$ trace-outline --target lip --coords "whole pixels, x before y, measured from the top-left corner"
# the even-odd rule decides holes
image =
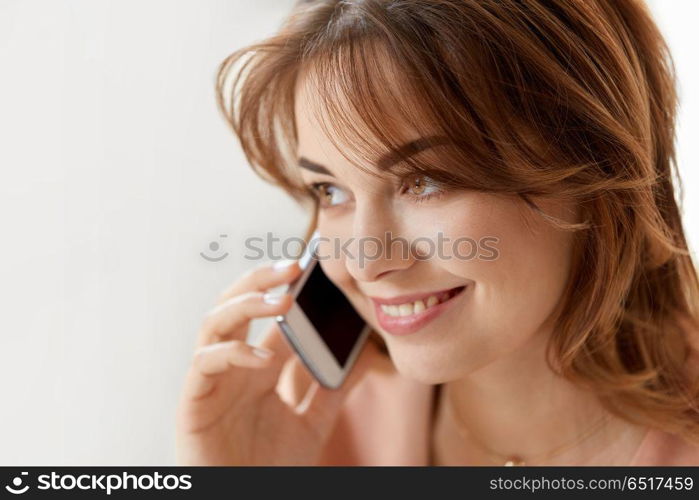
[[[407,335],[415,332],[421,329],[427,324],[452,307],[470,288],[471,283],[457,287],[424,293],[411,294],[389,298],[382,298],[370,297],[374,306],[376,317],[381,327],[387,332],[394,335]],[[393,305],[416,301],[434,295],[438,295],[455,289],[456,288],[461,288],[461,290],[446,301],[432,307],[428,308],[421,312],[407,316],[390,316],[381,309],[381,305]]]
[[[369,297],[369,298],[376,303],[386,305],[394,305],[417,301],[418,300],[424,299],[432,295],[439,295],[460,287],[452,287],[450,288],[427,292],[408,294],[389,298]]]

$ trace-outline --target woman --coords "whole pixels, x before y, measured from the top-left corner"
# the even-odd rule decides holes
[[[244,343],[249,319],[283,314],[292,305],[290,296],[264,294],[265,290],[292,281],[300,272],[297,265],[256,268],[231,286],[204,320],[178,411],[178,461],[191,464],[699,465],[699,284],[685,238],[675,194],[674,126],[677,99],[670,55],[644,4],[633,0],[433,0],[301,1],[276,36],[230,55],[219,68],[218,101],[254,169],[300,201],[313,201],[310,227],[359,251],[357,239],[391,234],[411,241],[438,236],[495,242],[494,258],[458,258],[462,248],[428,258],[384,254],[363,264],[345,255],[321,262],[325,272],[375,330],[341,390],[326,390],[311,380],[274,326],[258,348]],[[396,331],[392,315],[415,317],[435,301],[442,311],[418,328]]]

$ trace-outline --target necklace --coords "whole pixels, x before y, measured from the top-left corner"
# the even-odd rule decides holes
[[[573,448],[603,428],[605,423],[609,420],[609,416],[605,415],[592,425],[572,442],[561,445],[543,454],[539,454],[528,458],[526,463],[520,455],[512,455],[508,456],[500,454],[491,449],[475,437],[472,433],[467,430],[463,421],[457,413],[453,405],[451,396],[445,395],[447,410],[461,438],[475,442],[482,450],[486,452],[490,460],[495,464],[500,464],[506,466],[523,466],[539,460],[546,460],[559,455],[568,450]]]

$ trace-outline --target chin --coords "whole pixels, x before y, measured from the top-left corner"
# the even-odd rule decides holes
[[[389,354],[398,372],[405,377],[426,384],[441,384],[465,376],[463,365],[458,363],[456,359],[451,359],[442,355],[430,355],[423,352],[419,353],[406,352],[406,349],[393,345],[387,344]]]

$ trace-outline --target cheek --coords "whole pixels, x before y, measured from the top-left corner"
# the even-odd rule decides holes
[[[325,274],[335,285],[348,294],[353,293],[354,282],[353,278],[346,268],[345,257],[342,251],[342,245],[347,241],[350,236],[336,230],[333,225],[319,220],[318,228],[322,237],[318,245],[318,253],[321,257],[320,264]]]
[[[470,242],[456,247],[459,257],[469,257],[474,243],[479,253],[471,259],[457,258],[452,253],[451,258],[443,260],[443,268],[453,274],[475,281],[474,298],[475,310],[468,312],[479,317],[484,328],[500,328],[504,331],[530,332],[538,327],[554,309],[565,287],[571,263],[573,236],[548,224],[536,214],[528,215],[520,202],[485,195],[448,210],[452,214],[464,214],[460,217],[441,218],[440,230],[453,241],[461,236],[468,236]]]
[[[333,257],[321,260],[320,264],[325,274],[334,284],[342,289],[346,289],[352,282],[352,278],[342,260],[343,259],[337,259]]]

